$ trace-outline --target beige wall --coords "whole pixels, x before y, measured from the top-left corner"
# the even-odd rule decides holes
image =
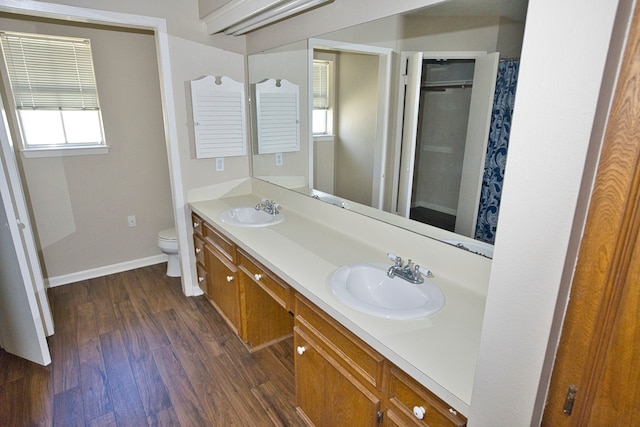
[[[373,177],[373,167],[376,132],[376,120],[378,100],[377,94],[378,76],[378,55],[370,55],[357,53],[339,52],[338,57],[336,71],[337,82],[336,86],[337,116],[336,155],[336,195],[368,206],[372,205]]]
[[[160,254],[155,241],[157,232],[161,229],[173,226],[173,215],[154,37],[149,33],[117,31],[80,25],[59,25],[50,21],[11,19],[5,16],[0,21],[0,28],[15,31],[89,38],[91,41],[106,138],[110,151],[105,155],[75,156],[26,159],[18,154],[35,223],[45,277],[50,278]],[[136,214],[138,227],[128,228],[127,216]]]

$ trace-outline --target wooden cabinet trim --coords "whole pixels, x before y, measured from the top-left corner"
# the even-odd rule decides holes
[[[313,332],[309,333],[297,325],[294,329],[294,338],[296,345],[305,344],[305,351],[302,355],[297,351],[295,357],[298,364],[301,357],[304,358],[307,352],[314,351],[332,368],[338,373],[341,378],[345,380],[359,392],[366,400],[370,406],[368,413],[358,414],[367,420],[362,420],[358,425],[364,426],[368,425],[372,426],[376,426],[377,414],[382,410],[382,403],[380,393],[374,393],[354,376],[349,370],[345,369],[344,364],[334,358],[317,339],[318,338]],[[336,402],[317,402],[322,403],[324,408],[335,408]],[[324,423],[320,423],[321,425],[332,426],[331,417],[328,413]],[[323,398],[331,400],[335,396],[325,390]],[[296,395],[299,403],[300,397],[296,389]],[[304,408],[300,407],[301,411],[306,414]],[[312,421],[314,417],[305,416]],[[328,387],[325,383],[324,388]]]
[[[327,350],[343,361],[348,370],[361,378],[363,382],[370,384],[375,390],[382,391],[384,365],[385,359],[368,345],[324,312],[308,301],[299,294],[296,294],[296,301],[295,305],[296,323],[312,332]]]
[[[256,283],[285,309],[292,312],[292,304],[291,300],[292,288],[273,273],[245,252],[238,248],[238,261],[239,269],[245,272],[249,279]],[[256,279],[256,274],[263,276],[259,279]]]
[[[452,408],[419,383],[395,366],[391,366],[389,375],[388,400],[390,405],[397,413],[401,414],[414,421],[418,421],[419,425],[438,427],[462,427],[466,425],[466,418]],[[413,414],[413,410],[414,406],[423,407],[426,411],[423,420],[417,420]]]
[[[203,222],[203,234],[206,241],[214,247],[232,263],[237,264],[237,256],[236,245],[219,232],[211,225],[207,222]]]

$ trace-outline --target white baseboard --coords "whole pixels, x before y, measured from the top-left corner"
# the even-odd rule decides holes
[[[147,266],[158,264],[163,262],[167,262],[168,256],[166,254],[162,254],[153,256],[101,267],[60,276],[45,278],[45,287],[55,287],[90,279],[91,279]]]

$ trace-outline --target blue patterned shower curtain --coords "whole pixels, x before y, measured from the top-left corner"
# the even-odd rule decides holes
[[[519,59],[501,60],[498,69],[490,131],[477,221],[475,239],[490,243],[494,243],[504,176],[511,123],[516,90],[519,65]]]

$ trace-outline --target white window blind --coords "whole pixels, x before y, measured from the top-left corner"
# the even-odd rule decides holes
[[[329,61],[313,60],[313,109],[320,109],[325,110],[329,109]]]
[[[0,36],[4,56],[17,109],[70,110],[99,110],[99,105],[90,43],[89,39],[81,39],[2,32]]]
[[[91,42],[87,39],[9,32],[0,32],[0,42],[21,131],[21,146],[26,156],[70,155],[87,154],[105,154],[108,148],[105,141],[92,56]]]

